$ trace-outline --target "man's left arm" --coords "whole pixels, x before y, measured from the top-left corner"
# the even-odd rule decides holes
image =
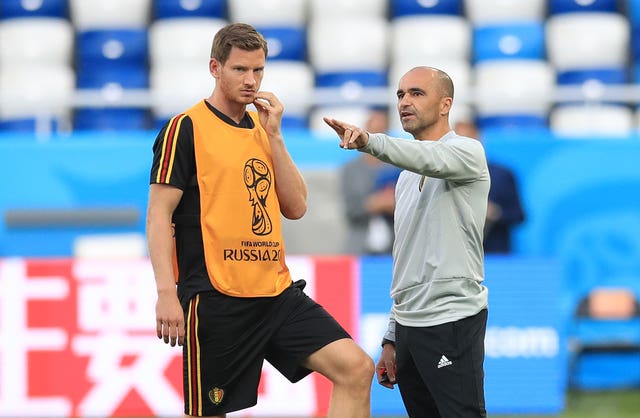
[[[281,121],[284,107],[273,93],[267,92],[258,92],[254,104],[258,112],[261,124],[266,132],[271,146],[275,180],[275,187],[282,215],[289,219],[300,219],[306,212],[307,187],[303,177],[290,155],[285,145],[281,130]]]

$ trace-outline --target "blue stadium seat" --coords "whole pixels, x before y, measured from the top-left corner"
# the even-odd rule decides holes
[[[147,68],[143,66],[127,65],[113,65],[111,66],[105,66],[101,68],[94,68],[88,67],[80,69],[77,73],[77,87],[81,89],[100,89],[110,85],[117,85],[124,89],[146,89],[149,85],[149,77]]]
[[[548,124],[547,117],[541,114],[533,115],[534,114],[513,113],[511,114],[505,114],[488,116],[478,115],[476,119],[476,123],[479,129],[484,130],[507,130],[511,129],[518,130],[543,130],[547,128]]]
[[[129,89],[147,89],[149,85],[149,77],[147,65],[148,47],[147,29],[97,29],[79,32],[77,38],[77,70],[76,87],[81,90],[88,89],[96,90],[102,97],[105,104],[118,104],[118,106],[82,107],[75,110],[73,117],[73,126],[75,130],[136,130],[150,128],[150,113],[148,108],[119,103],[124,92]]]
[[[0,18],[5,19],[14,18],[37,17],[68,18],[68,4],[67,0],[45,0],[35,1],[13,0],[2,0],[0,3]]]
[[[557,74],[557,82],[559,85],[582,84],[591,80],[595,80],[605,84],[626,84],[630,79],[627,67],[619,67],[617,68],[600,68],[558,71]]]
[[[640,0],[627,0],[627,6],[626,15],[628,18],[633,29],[634,28],[638,28],[640,25]]]
[[[522,23],[486,25],[473,28],[473,62],[490,59],[545,59],[545,34],[544,23],[540,22],[524,22]]]
[[[585,12],[616,12],[620,11],[617,0],[593,0],[589,1],[579,0],[549,0],[548,6],[549,10],[549,15],[561,14],[562,13]]]
[[[130,89],[146,89],[149,85],[149,76],[146,67],[126,65],[112,66],[97,67],[77,72],[77,89],[95,89],[103,97],[101,101],[107,104],[120,101],[123,93]],[[118,106],[82,107],[75,110],[73,117],[73,126],[75,130],[141,130],[150,128],[150,111],[148,107],[118,104]]]
[[[38,127],[38,122],[35,117],[23,117],[19,118],[15,118],[4,120],[0,120],[0,132],[7,131],[15,132],[32,133],[37,131]],[[46,129],[51,132],[57,131],[59,123],[56,119],[51,120]]]
[[[99,70],[104,67],[130,65],[143,67],[147,66],[148,48],[148,33],[146,29],[116,29],[94,30],[82,31],[77,34],[76,49],[76,64],[79,71]]]
[[[275,60],[295,60],[306,61],[306,32],[304,28],[300,27],[288,26],[290,27],[257,27],[256,29],[260,31],[267,41],[269,52],[268,59]]]
[[[207,17],[226,18],[227,12],[227,0],[155,0],[153,6],[153,19],[193,17]]]
[[[390,16],[393,18],[401,16],[427,14],[438,14],[461,15],[463,14],[463,0],[447,0],[426,2],[422,0],[390,0]]]
[[[334,97],[333,101],[342,104],[367,102],[371,100],[367,93],[367,89],[375,88],[380,89],[386,89],[388,84],[387,71],[363,70],[361,71],[350,71],[334,72],[316,73],[315,82],[316,88],[323,88],[336,89],[338,93]]]
[[[122,131],[147,130],[153,128],[149,110],[145,108],[125,107],[106,107],[104,108],[82,108],[75,111],[73,117],[73,129],[77,131],[95,130],[104,131]]]
[[[349,84],[356,84],[363,87],[382,87],[387,86],[387,75],[386,71],[355,71],[351,72],[340,72],[318,73],[316,75],[316,86],[321,87],[343,87]]]

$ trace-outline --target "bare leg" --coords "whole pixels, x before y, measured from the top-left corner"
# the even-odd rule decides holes
[[[311,355],[305,362],[303,366],[320,373],[329,379],[334,384],[327,418],[370,418],[370,399],[371,387],[374,371],[374,362],[352,339],[342,339],[329,344]]]

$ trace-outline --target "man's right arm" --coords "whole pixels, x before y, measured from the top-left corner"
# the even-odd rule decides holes
[[[162,338],[166,343],[182,345],[184,341],[185,328],[183,311],[177,296],[174,268],[174,244],[172,222],[172,215],[182,196],[183,191],[173,186],[162,184],[151,184],[150,188],[147,215],[147,240],[149,248],[149,254],[155,277],[158,297],[156,307],[156,325],[158,338]]]

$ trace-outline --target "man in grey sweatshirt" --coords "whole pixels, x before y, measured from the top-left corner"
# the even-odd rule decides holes
[[[392,138],[384,134],[369,133],[359,127],[330,118],[324,118],[325,122],[335,130],[341,139],[340,146],[345,149],[357,149],[403,169],[396,186],[395,231],[393,276],[390,293],[393,300],[388,329],[383,339],[383,350],[377,365],[379,383],[389,388],[398,383],[404,404],[410,417],[486,417],[484,397],[484,339],[487,319],[488,291],[482,283],[484,279],[483,231],[486,213],[490,180],[484,149],[480,141],[457,135],[449,126],[449,114],[453,101],[454,88],[450,77],[442,71],[431,67],[415,67],[400,79],[397,94],[397,106],[403,129],[412,135],[415,140]]]

